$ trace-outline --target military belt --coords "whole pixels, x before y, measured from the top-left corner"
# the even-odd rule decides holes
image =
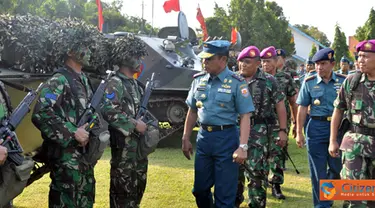
[[[234,127],[236,125],[211,125],[201,124],[201,128],[207,131],[211,132],[218,131],[222,131],[222,130]]]
[[[332,117],[330,116],[311,116],[311,119],[315,120],[324,121],[331,121]]]
[[[369,136],[375,136],[375,128],[362,127],[356,126],[351,126],[351,130],[352,132],[361,134]]]

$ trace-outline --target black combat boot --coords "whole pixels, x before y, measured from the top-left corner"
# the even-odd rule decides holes
[[[283,194],[281,190],[280,184],[272,184],[272,195],[278,199],[283,199],[283,201],[286,197]]]

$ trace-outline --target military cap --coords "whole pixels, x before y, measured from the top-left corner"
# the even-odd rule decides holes
[[[332,62],[333,60],[334,62],[334,50],[330,48],[325,48],[321,50],[320,50],[313,56],[312,61],[316,63],[316,62],[321,61],[323,61],[327,60]]]
[[[262,50],[262,52],[260,54],[261,59],[267,59],[277,56],[276,50],[274,46],[269,46],[271,47],[268,47]]]
[[[212,40],[214,41],[210,41],[203,43],[203,51],[197,55],[199,56],[197,57],[204,58],[209,58],[215,55],[227,55],[229,51],[229,48],[231,44],[229,41],[223,40]]]
[[[286,57],[286,53],[285,50],[281,49],[277,49],[276,52],[277,52],[277,56],[280,56],[285,58]]]
[[[357,44],[356,49],[357,52],[362,51],[367,52],[371,52],[375,53],[375,39],[371,40],[366,40],[361,42]]]
[[[344,62],[349,63],[349,60],[344,56],[343,56],[340,61],[340,62]]]
[[[237,58],[238,62],[239,61],[245,58],[253,58],[260,57],[260,53],[259,49],[255,46],[249,46],[247,47],[241,51]]]
[[[306,64],[311,65],[309,64],[314,64],[314,62],[309,59],[307,61],[306,59]]]

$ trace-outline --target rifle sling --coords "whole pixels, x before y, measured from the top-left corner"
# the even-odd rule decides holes
[[[4,80],[0,80],[1,81],[6,85],[7,85],[13,88],[27,93],[33,90],[31,90],[31,89],[23,85],[15,83],[12,83]]]
[[[78,93],[78,89],[76,83],[73,79],[74,76],[76,79],[80,79],[71,72],[68,70],[73,70],[67,66],[65,66],[69,69],[60,68],[53,74],[59,73],[63,75],[67,80],[69,84],[70,88],[74,98],[76,105],[75,111],[76,115],[76,124],[78,124],[79,120],[79,119],[81,116],[79,113],[79,109],[77,105],[79,105],[81,104],[79,100]],[[89,86],[91,89],[92,91],[92,86],[90,81],[88,77],[87,78]],[[87,107],[83,106],[81,106],[85,109]],[[87,94],[88,94],[88,90],[86,89],[87,90]]]

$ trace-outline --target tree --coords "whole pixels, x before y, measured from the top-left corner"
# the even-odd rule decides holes
[[[374,39],[375,39],[375,11],[372,7],[368,20],[365,22],[364,26],[360,27],[357,28],[355,38],[359,41]]]
[[[332,44],[331,43],[328,39],[325,33],[321,32],[317,27],[313,26],[311,26],[303,24],[296,24],[294,26],[303,32],[307,34],[312,37],[323,45],[328,47]]]
[[[353,60],[352,56],[350,55],[348,46],[346,42],[346,37],[343,31],[342,33],[341,30],[340,25],[336,24],[335,29],[335,34],[334,41],[332,45],[332,49],[335,51],[334,57],[336,61],[336,65],[335,68],[338,69],[339,67],[339,63],[341,58],[344,56],[351,60]]]
[[[317,48],[316,48],[315,44],[312,44],[312,46],[309,56],[309,58],[312,58],[315,54],[317,52]]]
[[[288,28],[288,22],[284,16],[282,8],[274,2],[266,2],[263,0],[231,0],[229,7],[228,13],[221,7],[215,6],[215,10],[214,17],[208,18],[206,19],[206,23],[208,30],[210,36],[222,36],[229,40],[231,28],[236,26],[241,34],[242,40],[242,46],[245,47],[251,45],[256,45],[260,50],[273,44],[277,48],[283,48],[289,55],[293,54],[295,50],[294,42],[290,41],[293,37],[291,32]]]

